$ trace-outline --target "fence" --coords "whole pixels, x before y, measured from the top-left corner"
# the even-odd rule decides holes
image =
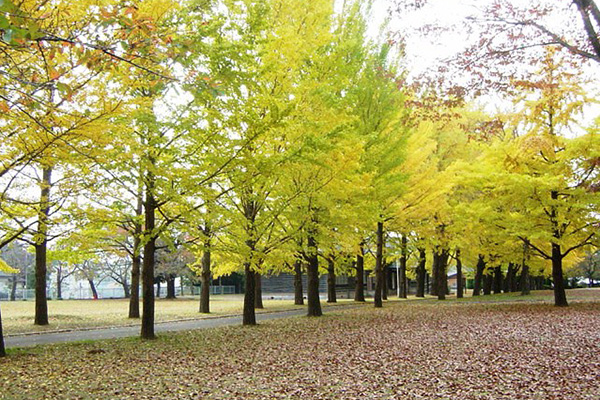
[[[62,293],[62,299],[92,299],[93,297],[90,288],[65,289]],[[125,298],[123,288],[98,288],[97,290],[99,299],[121,298]],[[235,285],[210,286],[210,293],[213,295],[235,294]],[[15,300],[35,300],[35,289],[27,289],[17,288],[15,295]],[[189,287],[184,288],[178,288],[177,293],[182,296],[187,295],[199,295],[199,288],[195,288],[193,294]],[[8,301],[10,298],[10,292],[6,290],[0,290],[0,301]],[[50,299],[56,299],[57,297],[55,288],[49,288],[47,291],[47,297]],[[162,297],[166,294],[164,286],[161,290]]]

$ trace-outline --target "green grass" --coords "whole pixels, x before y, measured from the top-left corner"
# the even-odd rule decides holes
[[[106,300],[52,300],[48,301],[50,325],[46,326],[37,326],[33,324],[34,309],[35,305],[34,301],[26,301],[4,302],[0,303],[4,331],[6,335],[23,333],[42,332],[66,329],[74,329],[107,326],[120,326],[140,323],[136,320],[127,318],[128,313],[129,301],[125,299],[108,299]],[[211,314],[207,315],[198,313],[199,299],[179,298],[174,300],[156,299],[156,322],[195,318],[204,318],[212,316],[238,314],[242,313],[243,295],[221,295],[211,297]],[[292,309],[300,307],[294,305],[292,300],[277,300],[263,299],[265,309],[256,312],[265,312],[286,309]]]
[[[569,291],[570,308],[553,307],[551,292],[541,292],[524,300],[518,295],[498,295],[495,302],[477,299],[439,301],[389,301],[380,310],[369,306],[347,309],[329,309],[322,318],[297,317],[266,322],[254,327],[236,326],[160,335],[157,340],[145,341],[135,338],[46,346],[10,351],[8,357],[0,360],[0,400],[49,399],[163,399],[176,400],[209,399],[381,399],[512,400],[516,398],[528,400],[555,399],[597,400],[600,396],[600,381],[596,378],[600,367],[600,290]]]

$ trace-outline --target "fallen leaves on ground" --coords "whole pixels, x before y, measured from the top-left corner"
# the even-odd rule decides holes
[[[301,317],[269,322],[255,327],[232,327],[165,335],[153,342],[129,339],[80,344],[49,346],[21,351],[0,362],[0,399],[382,399],[473,399],[598,400],[600,392],[600,303],[577,303],[568,308],[557,308],[544,304],[485,304],[449,302],[445,303],[387,303],[383,309],[375,309],[370,306],[332,313],[320,318]]]

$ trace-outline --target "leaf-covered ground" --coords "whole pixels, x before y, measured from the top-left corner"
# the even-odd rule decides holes
[[[44,347],[15,352],[0,362],[0,399],[359,399],[540,399],[598,400],[600,395],[600,302],[575,302],[570,308],[556,308],[548,304],[526,303],[425,302],[386,303],[384,309],[374,310],[370,305],[350,310],[332,312],[321,318],[302,317],[265,323],[256,327],[233,327],[165,335],[155,341],[145,342],[133,339]]]

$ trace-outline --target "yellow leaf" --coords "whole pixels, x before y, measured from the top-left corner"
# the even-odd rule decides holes
[[[0,261],[0,271],[8,273],[16,273],[20,272],[18,270],[11,267],[4,261],[1,258]]]

